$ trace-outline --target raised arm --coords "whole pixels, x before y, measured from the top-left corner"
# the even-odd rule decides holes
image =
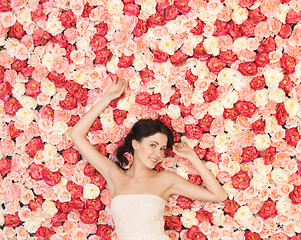
[[[193,149],[185,142],[181,142],[174,145],[172,150],[178,155],[189,160],[195,168],[201,177],[206,187],[206,188],[201,187],[192,183],[178,175],[170,172],[166,174],[170,174],[169,178],[173,181],[169,190],[171,194],[175,194],[182,195],[189,198],[194,199],[205,201],[210,201],[215,202],[224,201],[228,198],[227,194],[223,188],[219,183],[215,177],[211,172],[205,165],[203,161],[199,159],[197,155]]]
[[[91,126],[95,120],[99,115],[109,104],[113,100],[121,95],[124,89],[124,82],[121,80],[114,80],[111,85],[96,105],[81,117],[81,118],[72,128],[69,132],[71,138],[77,148],[84,158],[96,168],[103,176],[106,180],[111,190],[113,186],[112,180],[116,174],[120,173],[120,169],[114,162],[103,155],[89,142],[86,136]]]

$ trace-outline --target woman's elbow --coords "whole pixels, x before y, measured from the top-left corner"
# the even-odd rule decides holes
[[[226,192],[219,194],[217,197],[217,201],[219,202],[223,202],[227,200],[228,198],[228,194]]]

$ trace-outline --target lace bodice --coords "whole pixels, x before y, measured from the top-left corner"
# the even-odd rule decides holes
[[[125,195],[119,195],[113,198],[111,202],[111,206],[112,214],[114,221],[118,240],[167,240],[171,239],[164,233],[164,226],[163,213],[165,205],[165,200],[158,196],[150,194],[127,194]]]

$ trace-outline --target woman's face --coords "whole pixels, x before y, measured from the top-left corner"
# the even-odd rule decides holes
[[[159,162],[163,159],[167,144],[168,139],[166,135],[161,133],[157,133],[155,134],[144,138],[139,141],[133,140],[132,145],[133,143],[134,153],[134,158],[141,161],[147,166],[151,168],[154,168],[158,162]]]

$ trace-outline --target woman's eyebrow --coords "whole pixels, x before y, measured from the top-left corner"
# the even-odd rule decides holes
[[[150,141],[156,143],[157,145],[161,145],[156,141]],[[168,146],[166,145],[162,146],[164,147]]]

